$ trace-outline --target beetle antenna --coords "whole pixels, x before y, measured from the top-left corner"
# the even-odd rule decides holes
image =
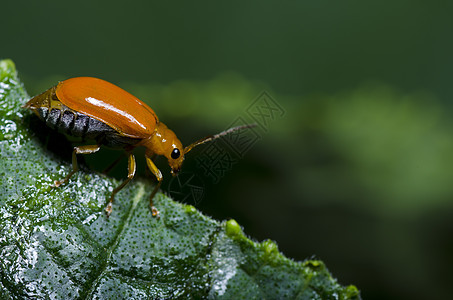
[[[249,124],[237,126],[226,130],[221,132],[214,135],[210,135],[198,140],[195,142],[189,145],[184,148],[184,154],[188,153],[190,151],[195,147],[202,144],[206,143],[219,138],[233,132],[238,131],[245,129],[256,127],[258,125],[255,123],[251,124]]]

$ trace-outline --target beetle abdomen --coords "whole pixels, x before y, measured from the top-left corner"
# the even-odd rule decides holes
[[[55,108],[50,109],[42,107],[37,110],[42,120],[51,128],[76,137],[81,137],[85,139],[98,139],[99,135],[111,133],[115,132],[115,130],[109,126],[95,119],[80,113],[75,112],[71,110],[62,110]]]
[[[45,107],[40,107],[37,111],[38,116],[51,128],[72,136],[79,137],[83,139],[96,140],[97,144],[115,148],[121,148],[138,143],[141,140],[123,136],[106,124],[89,116],[69,110],[62,110],[58,108],[51,108],[49,114],[49,109]]]

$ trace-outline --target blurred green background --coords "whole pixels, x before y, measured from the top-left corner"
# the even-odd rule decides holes
[[[356,284],[365,299],[444,299],[450,297],[453,262],[453,120],[451,116],[453,53],[451,2],[411,0],[385,1],[241,1],[216,2],[206,0],[186,2],[126,1],[4,1],[1,6],[0,57],[14,60],[27,90],[32,95],[42,92],[60,80],[76,76],[96,76],[119,85],[151,105],[161,120],[176,132],[184,144],[224,129],[239,117],[248,122],[252,121],[246,110],[264,90],[286,113],[269,118],[266,129],[256,128],[259,139],[232,168],[215,184],[196,161],[204,153],[201,147],[188,155],[183,171],[197,176],[198,183],[203,189],[203,198],[195,204],[201,211],[218,219],[234,218],[245,227],[245,232],[258,240],[269,238],[277,241],[282,252],[298,261],[312,256],[323,260],[342,284]],[[104,154],[86,158],[87,164],[100,172],[117,153],[106,150]],[[159,167],[163,170],[167,191],[172,181],[164,160],[159,160]],[[124,161],[112,174],[119,178],[126,177]],[[145,176],[145,162],[140,155],[138,176]]]

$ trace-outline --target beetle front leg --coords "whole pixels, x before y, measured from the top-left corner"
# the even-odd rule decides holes
[[[158,181],[158,182],[150,196],[150,205],[152,212],[152,216],[155,217],[159,218],[159,212],[155,207],[153,203],[153,199],[159,188],[162,182],[163,178],[162,174],[158,168],[156,166],[152,160],[147,154],[146,156],[146,160],[148,167],[150,170],[155,176]]]
[[[73,168],[72,170],[64,179],[60,180],[54,182],[54,187],[58,187],[63,184],[67,182],[73,175],[74,173],[78,171],[77,157],[75,156],[78,154],[91,154],[96,152],[100,149],[100,145],[84,145],[86,146],[82,146],[74,147],[72,154],[72,164]]]
[[[114,189],[108,203],[106,208],[105,209],[107,217],[109,217],[112,212],[112,205],[114,198],[115,195],[131,180],[132,180],[135,175],[136,169],[136,164],[134,155],[131,153],[129,154],[128,163],[128,175],[121,185]]]

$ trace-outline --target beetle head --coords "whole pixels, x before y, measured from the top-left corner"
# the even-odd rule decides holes
[[[162,155],[166,157],[171,168],[171,172],[173,176],[177,175],[181,168],[182,164],[184,160],[184,153],[183,148],[181,143],[173,131],[169,129],[166,125],[160,122],[157,127],[155,133],[146,145],[147,153],[150,157],[153,154]]]

